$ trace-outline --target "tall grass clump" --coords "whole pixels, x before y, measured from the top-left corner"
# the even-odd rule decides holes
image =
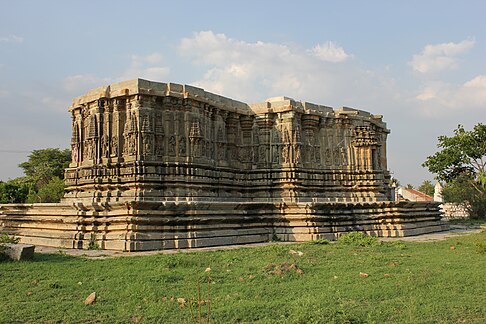
[[[362,232],[350,232],[339,237],[337,241],[339,245],[340,244],[349,246],[364,247],[376,246],[380,243],[377,237],[371,236],[368,235]]]

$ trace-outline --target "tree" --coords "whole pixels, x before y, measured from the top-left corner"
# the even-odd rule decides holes
[[[48,148],[46,149],[34,150],[28,157],[28,161],[20,164],[19,167],[23,169],[26,176],[33,183],[35,190],[39,190],[43,186],[47,184],[53,177],[57,177],[63,180],[64,170],[69,164],[71,160],[71,154],[69,149],[62,150],[55,148]]]
[[[65,184],[63,180],[56,176],[51,179],[47,184],[39,188],[38,191],[31,191],[27,198],[27,202],[30,203],[42,202],[45,203],[59,202],[64,194]]]
[[[71,160],[71,154],[69,149],[64,150],[49,148],[32,151],[28,158],[28,162],[24,162],[19,165],[24,171],[26,177],[21,177],[5,182],[0,182],[0,203],[10,203],[59,202],[63,195],[65,186],[63,179],[64,170],[69,164]]]
[[[17,179],[10,180],[6,182],[0,182],[0,203],[21,203],[25,201],[29,192],[29,185],[24,178],[15,178]]]
[[[423,164],[431,172],[437,175],[437,179],[446,183],[443,192],[444,201],[449,202],[454,202],[463,204],[468,210],[472,218],[486,218],[486,125],[479,123],[470,131],[465,130],[461,124],[454,132],[454,136],[449,137],[445,136],[440,136],[438,146],[441,150],[431,156],[429,156]]]
[[[435,188],[435,187],[430,180],[424,180],[420,186],[418,187],[418,191],[419,191],[426,194],[430,196],[434,196]]]

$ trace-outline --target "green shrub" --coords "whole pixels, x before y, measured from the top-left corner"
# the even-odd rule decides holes
[[[9,235],[6,233],[1,233],[0,236],[0,254],[5,250],[5,246],[4,244],[12,243],[15,244],[19,242],[20,238],[18,238],[13,235]],[[4,259],[2,258],[0,258],[0,259]]]
[[[362,232],[350,232],[339,237],[337,241],[340,244],[352,246],[357,246],[364,247],[373,246],[379,244],[379,242],[378,238],[373,236],[369,236],[366,234]]]
[[[95,233],[91,233],[90,239],[88,245],[88,250],[99,250],[100,248],[100,247],[97,241],[97,234]]]
[[[14,235],[10,235],[6,233],[2,233],[1,235],[0,233],[0,244],[10,243],[14,243],[15,244],[19,242],[20,238],[15,237]]]

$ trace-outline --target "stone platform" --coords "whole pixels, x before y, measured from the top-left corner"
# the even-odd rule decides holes
[[[267,242],[273,240],[294,242],[322,239],[334,240],[340,235],[352,231],[361,231],[375,236],[388,237],[400,237],[442,231],[449,227],[440,220],[439,206],[433,203],[387,202],[361,203],[318,203],[314,204],[302,203],[288,204],[227,202],[223,203],[179,202],[133,202],[85,206],[81,205],[73,206],[62,204],[6,205],[0,206],[0,221],[3,226],[3,231],[17,235],[23,243],[55,247],[82,249],[95,248],[125,251],[139,251],[169,249],[176,249]]]

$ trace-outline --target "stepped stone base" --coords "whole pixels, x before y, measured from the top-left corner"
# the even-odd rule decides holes
[[[77,204],[12,204],[0,206],[0,230],[20,237],[22,243],[64,248],[82,249],[95,248],[125,251],[136,251],[191,248],[265,242],[276,239],[294,242],[326,239],[333,240],[345,233],[352,231],[360,231],[371,235],[383,237],[396,237],[416,235],[447,230],[449,226],[442,222],[438,204],[423,202],[325,203],[205,202],[140,202],[93,204],[89,205]]]

